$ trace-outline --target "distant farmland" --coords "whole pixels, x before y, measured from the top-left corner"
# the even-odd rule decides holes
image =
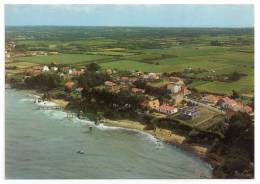
[[[13,28],[7,29],[7,37],[13,39],[17,45],[17,49],[23,52],[30,51],[34,49],[46,51],[55,51],[61,53],[60,55],[39,56],[17,57],[13,59],[13,62],[22,62],[42,64],[48,64],[53,62],[61,64],[66,64],[78,66],[83,66],[89,63],[94,62],[98,63],[105,69],[109,68],[123,70],[141,70],[145,72],[181,72],[188,68],[206,70],[202,73],[197,73],[196,77],[204,77],[208,75],[213,75],[229,74],[233,72],[239,72],[245,74],[240,80],[233,82],[207,81],[202,81],[198,79],[194,79],[188,86],[201,91],[228,94],[235,90],[241,93],[253,94],[254,84],[254,37],[252,29],[193,29],[189,28],[185,29],[163,28],[105,28],[75,28],[73,33],[70,30],[74,28],[58,30],[60,28],[44,28],[44,33],[47,34],[47,38],[42,39],[38,28],[24,28],[22,31],[28,30],[37,39],[33,40],[31,38],[26,41],[26,36],[21,40],[19,29],[12,30]],[[214,40],[218,40],[219,45],[214,45]],[[88,35],[84,34],[88,31]]]

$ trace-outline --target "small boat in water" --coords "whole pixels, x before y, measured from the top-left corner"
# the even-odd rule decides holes
[[[78,154],[84,154],[86,153],[82,150],[77,151]]]

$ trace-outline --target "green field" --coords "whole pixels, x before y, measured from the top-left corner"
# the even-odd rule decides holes
[[[112,57],[107,56],[95,55],[75,54],[58,54],[60,55],[56,55],[38,56],[34,56],[18,57],[14,59],[14,62],[28,62],[40,64],[49,64],[53,62],[54,62],[58,64],[72,64],[85,63],[96,62],[94,61],[101,62],[106,62],[106,59],[110,59]]]
[[[248,75],[235,82],[203,81],[195,79],[188,87],[194,88],[200,91],[212,92],[224,94],[230,94],[233,89],[241,93],[253,94],[254,84],[254,34],[252,29],[239,29],[181,28],[101,28],[75,27],[61,28],[55,27],[35,27],[19,28],[8,28],[6,36],[7,38],[15,41],[17,45],[16,50],[22,52],[37,50],[37,51],[56,52],[62,53],[58,55],[17,57],[12,60],[15,62],[24,62],[42,64],[48,64],[53,62],[78,66],[83,66],[89,63],[94,62],[98,63],[105,69],[109,68],[114,69],[135,71],[133,70],[140,70],[146,72],[182,72],[184,69],[191,68],[195,70],[201,69],[205,72],[195,74],[197,78],[212,75],[213,70],[215,75],[230,74],[236,71]],[[220,45],[212,45],[211,42],[217,40],[222,44]],[[36,39],[27,38],[25,33]],[[45,34],[46,37],[41,38],[41,34]]]

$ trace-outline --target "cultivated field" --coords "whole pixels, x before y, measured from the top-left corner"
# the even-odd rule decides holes
[[[154,28],[89,28],[85,27],[62,29],[55,27],[29,27],[21,30],[18,28],[7,28],[7,39],[14,41],[16,44],[16,52],[38,51],[51,52],[59,52],[59,55],[36,56],[16,57],[12,58],[14,63],[27,63],[48,64],[53,62],[63,64],[82,66],[92,62],[98,63],[105,69],[109,68],[123,70],[141,70],[145,72],[181,72],[188,68],[202,71],[194,74],[194,78],[189,87],[202,91],[226,94],[230,94],[233,89],[243,94],[253,94],[254,90],[254,37],[252,29],[208,29]],[[237,81],[231,82],[210,81],[202,80],[202,77],[214,75],[230,74],[234,72],[246,74]]]

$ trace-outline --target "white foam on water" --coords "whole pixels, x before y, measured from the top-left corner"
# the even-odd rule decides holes
[[[37,105],[43,107],[54,107],[59,105],[53,102],[47,101],[42,101],[40,102],[36,102]]]
[[[43,110],[43,114],[44,113],[49,116],[53,118],[58,120],[62,120],[66,118],[67,117],[67,113],[63,111],[51,110]]]
[[[31,102],[35,101],[35,99],[29,98],[22,98],[24,99],[20,99],[19,101],[24,102]]]
[[[40,98],[40,96],[39,95],[31,94],[30,93],[26,95],[32,97],[36,98]]]
[[[98,129],[103,131],[110,130],[123,130],[136,132],[143,136],[146,140],[150,141],[156,144],[157,148],[161,148],[163,145],[162,141],[161,141],[152,135],[148,133],[138,130],[131,129],[127,128],[120,127],[106,126],[105,125],[101,123],[97,125],[96,126],[95,122],[85,119],[80,119],[76,117],[74,117],[71,119],[73,123],[81,123],[89,125],[94,126]],[[66,118],[67,118],[67,112],[56,110],[42,110],[40,111],[53,118],[58,120],[62,120]],[[59,105],[55,103],[50,101],[45,101],[37,102],[37,100],[35,104],[39,106],[50,107],[51,107]],[[21,101],[35,101],[35,99],[31,98],[27,98],[25,99],[21,99]],[[31,96],[36,97],[38,98],[39,96],[31,94],[30,93]]]

